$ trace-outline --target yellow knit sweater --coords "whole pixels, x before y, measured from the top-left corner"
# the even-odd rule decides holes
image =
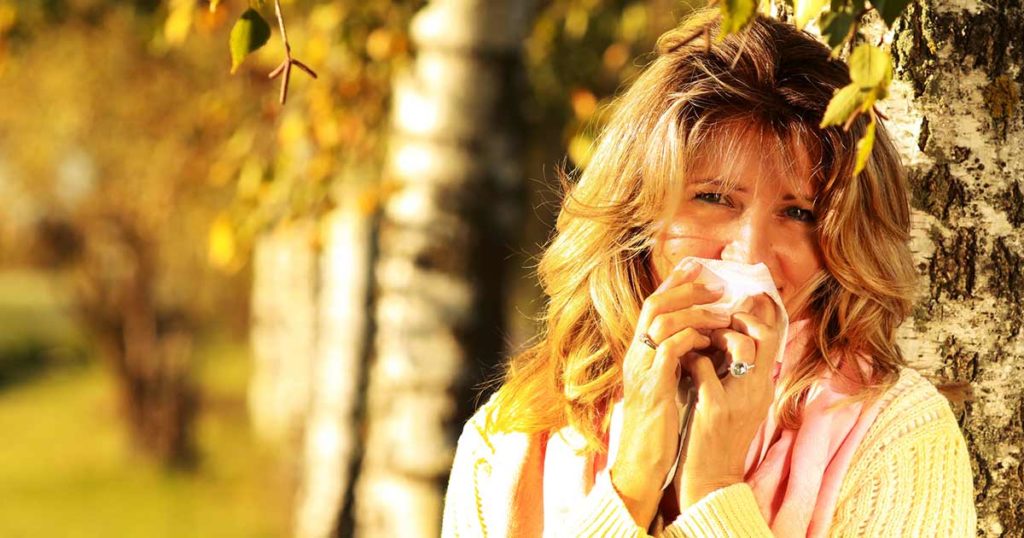
[[[972,471],[966,444],[947,402],[928,381],[912,369],[904,368],[897,383],[890,390],[895,397],[881,412],[856,451],[842,485],[829,537],[972,537],[977,534]],[[516,442],[515,437],[485,435],[483,419],[491,400],[468,421],[459,439],[446,496],[441,536],[503,536],[509,499],[488,498],[489,493],[498,489],[486,487],[494,469],[504,464],[496,454],[502,453],[498,444]],[[701,537],[772,537],[772,533],[760,512],[750,487],[743,482],[716,490],[686,510],[659,535],[666,538]],[[604,474],[574,513],[563,531],[578,536],[631,537],[650,536],[636,524]]]

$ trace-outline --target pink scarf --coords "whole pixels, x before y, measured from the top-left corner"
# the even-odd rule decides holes
[[[836,380],[827,375],[811,388],[799,430],[780,430],[770,414],[756,434],[748,450],[745,481],[751,486],[762,514],[776,537],[825,537],[830,526],[843,479],[859,443],[888,399],[882,397],[869,405],[858,402],[831,411],[826,407],[845,396]],[[496,526],[506,528],[506,536],[541,536],[580,503],[592,489],[599,473],[607,473],[615,457],[622,421],[622,399],[612,405],[610,425],[605,438],[609,448],[607,457],[593,456],[582,458],[573,451],[583,445],[582,435],[568,426],[552,434],[509,439],[497,445],[496,460],[509,463],[493,469],[491,487],[502,491],[492,492],[493,498],[509,499],[507,519]],[[808,319],[790,323],[783,363],[775,364],[774,381],[796,360],[809,341]],[[840,363],[844,371],[851,365]],[[870,368],[865,361],[861,368]]]
[[[748,451],[745,480],[752,488],[762,514],[776,537],[825,536],[829,530],[842,482],[855,451],[887,400],[881,397],[873,402],[857,402],[835,409],[827,409],[831,405],[853,392],[829,372],[811,388],[803,414],[803,421],[798,430],[779,429],[771,412],[754,438]],[[773,378],[774,382],[789,369],[810,342],[809,319],[791,322],[783,363],[777,363]],[[852,361],[841,361],[840,367],[845,374],[852,377]],[[866,373],[871,371],[870,364],[865,361],[860,364]]]

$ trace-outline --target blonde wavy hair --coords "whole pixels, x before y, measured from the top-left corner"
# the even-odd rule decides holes
[[[848,402],[875,397],[894,383],[905,362],[894,340],[895,330],[911,312],[916,276],[909,247],[910,215],[905,174],[886,129],[879,123],[874,146],[865,169],[854,178],[856,143],[867,127],[867,118],[858,118],[849,130],[817,127],[834,91],[850,82],[847,66],[813,36],[779,20],[759,16],[747,30],[718,40],[717,10],[699,10],[657,41],[658,55],[616,103],[613,115],[599,138],[590,161],[575,183],[563,176],[565,194],[554,235],[539,261],[539,277],[548,299],[542,318],[544,329],[527,349],[508,360],[494,402],[486,417],[490,431],[552,432],[572,424],[586,439],[585,451],[605,451],[601,438],[608,425],[608,407],[622,392],[622,360],[632,339],[643,301],[656,287],[648,260],[666,203],[681,196],[688,158],[710,145],[733,148],[741,133],[728,125],[752,125],[780,151],[805,151],[814,165],[816,233],[825,268],[803,288],[789,317],[806,314],[815,328],[811,348],[779,382],[783,392],[771,409],[785,428],[797,428],[809,388],[827,369],[839,376],[838,361],[845,353],[867,356],[875,374],[870,379],[861,372]]]

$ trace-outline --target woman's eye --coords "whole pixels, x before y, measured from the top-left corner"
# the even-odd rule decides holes
[[[797,207],[792,207],[787,210],[790,216],[791,216],[797,220],[804,222],[815,222],[815,215],[809,210]]]
[[[695,198],[703,201],[716,204],[720,202],[723,195],[721,193],[707,192],[696,193]]]

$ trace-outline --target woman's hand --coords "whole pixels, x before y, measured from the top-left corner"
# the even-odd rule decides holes
[[[755,364],[754,369],[740,377],[728,376],[720,381],[711,359],[703,353],[689,352],[682,364],[690,372],[698,392],[686,453],[674,479],[681,512],[715,490],[744,480],[745,460],[752,440],[768,412],[774,397],[771,376],[780,339],[774,303],[763,293],[754,299],[751,313],[735,313],[730,328],[714,330],[711,335],[712,346],[725,352],[729,362],[740,361]]]
[[[655,515],[661,495],[661,486],[672,465],[677,452],[679,419],[676,396],[681,369],[680,360],[687,352],[711,346],[711,339],[704,334],[729,326],[730,317],[711,313],[694,305],[713,303],[721,297],[722,290],[693,282],[704,267],[693,262],[690,266],[676,268],[644,302],[632,343],[625,354],[623,366],[623,429],[615,460],[610,471],[612,482],[637,524],[646,528]],[[641,336],[646,333],[657,345],[656,351],[641,341]]]

